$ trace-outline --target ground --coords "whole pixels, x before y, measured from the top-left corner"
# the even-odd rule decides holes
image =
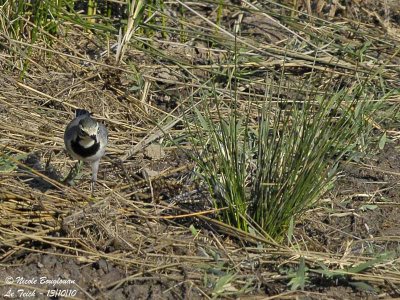
[[[202,182],[195,180],[194,163],[184,148],[179,148],[163,136],[163,132],[178,132],[184,126],[175,109],[181,105],[179,100],[189,96],[192,90],[181,87],[182,74],[192,73],[197,77],[206,76],[205,69],[186,70],[181,73],[136,49],[127,52],[125,59],[137,68],[114,62],[112,54],[108,57],[97,57],[103,49],[91,33],[76,31],[80,34],[61,36],[67,42],[56,44],[53,51],[45,51],[39,47],[32,51],[29,69],[21,79],[21,64],[10,56],[24,57],[25,51],[10,52],[14,44],[1,35],[0,40],[0,148],[0,206],[0,296],[12,298],[48,299],[51,295],[63,299],[202,299],[219,298],[236,299],[378,299],[400,297],[399,251],[400,155],[399,122],[390,118],[380,125],[372,123],[372,137],[367,149],[358,156],[345,157],[339,166],[337,180],[318,202],[296,221],[292,238],[278,245],[265,237],[253,236],[231,228],[218,221],[212,207],[210,195]],[[89,192],[90,171],[88,165],[74,187],[61,183],[73,163],[63,149],[63,131],[78,107],[90,109],[96,118],[107,125],[111,137],[107,155],[101,163],[98,184],[93,198]],[[392,39],[399,39],[400,9],[396,1],[386,1],[382,8],[372,1],[354,1],[345,4],[338,1],[298,1],[298,9],[333,22],[356,16]],[[155,36],[155,45],[173,58],[200,65],[207,59],[218,62],[224,58],[224,52],[209,52],[206,43],[195,40],[196,49],[184,47],[176,40],[160,44]],[[245,14],[241,35],[265,38],[269,44],[278,45],[291,34],[259,14]],[[304,289],[291,290],[289,281],[299,276],[302,259],[305,263],[306,283]],[[309,70],[308,61],[287,66],[293,78]],[[226,27],[235,26],[228,9],[223,17]],[[281,61],[277,59],[261,66],[260,70],[270,66],[279,70]],[[201,6],[196,9],[211,17],[217,11]],[[400,87],[392,77],[387,77],[388,86]],[[192,24],[200,26],[204,21],[192,15]],[[394,67],[400,58],[382,51],[383,55],[391,56]],[[149,83],[149,94],[140,93],[146,86],[144,82]],[[390,99],[390,105],[398,104],[398,96]],[[386,144],[378,143],[386,131]],[[246,95],[247,86],[240,90]]]

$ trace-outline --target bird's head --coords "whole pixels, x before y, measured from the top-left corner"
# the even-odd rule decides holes
[[[82,119],[79,123],[79,130],[78,134],[80,138],[86,140],[91,139],[97,142],[97,135],[99,127],[98,123],[96,121],[89,117]]]

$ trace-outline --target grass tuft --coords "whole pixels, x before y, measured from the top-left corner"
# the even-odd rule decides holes
[[[372,126],[368,121],[376,108],[372,99],[373,93],[367,91],[373,83],[369,80],[344,87],[340,84],[331,80],[318,90],[305,83],[313,80],[313,73],[295,90],[290,90],[284,79],[280,79],[279,85],[267,84],[265,100],[260,103],[250,97],[247,108],[240,114],[236,108],[239,104],[233,99],[232,107],[225,108],[225,116],[221,111],[226,105],[220,101],[203,99],[210,103],[203,114],[196,108],[196,129],[192,143],[201,149],[195,158],[201,178],[205,180],[212,195],[216,209],[227,208],[220,212],[221,220],[246,232],[251,228],[280,241],[288,233],[289,225],[293,217],[297,218],[320,198],[332,185],[339,161],[344,157],[363,150]]]

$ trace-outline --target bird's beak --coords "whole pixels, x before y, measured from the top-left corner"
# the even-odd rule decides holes
[[[99,142],[97,141],[97,137],[98,136],[94,135],[89,136],[91,137],[91,140],[92,138],[95,142],[95,143]]]

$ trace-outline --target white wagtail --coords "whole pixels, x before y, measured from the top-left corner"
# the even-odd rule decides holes
[[[64,134],[64,141],[67,151],[73,158],[79,160],[79,168],[82,162],[91,162],[92,170],[91,189],[93,194],[94,185],[97,180],[97,176],[100,160],[104,156],[108,140],[108,135],[106,127],[102,124],[91,118],[91,114],[89,111],[81,109],[77,109],[75,113],[75,117],[68,125]],[[65,181],[70,180],[71,172],[67,177]]]

